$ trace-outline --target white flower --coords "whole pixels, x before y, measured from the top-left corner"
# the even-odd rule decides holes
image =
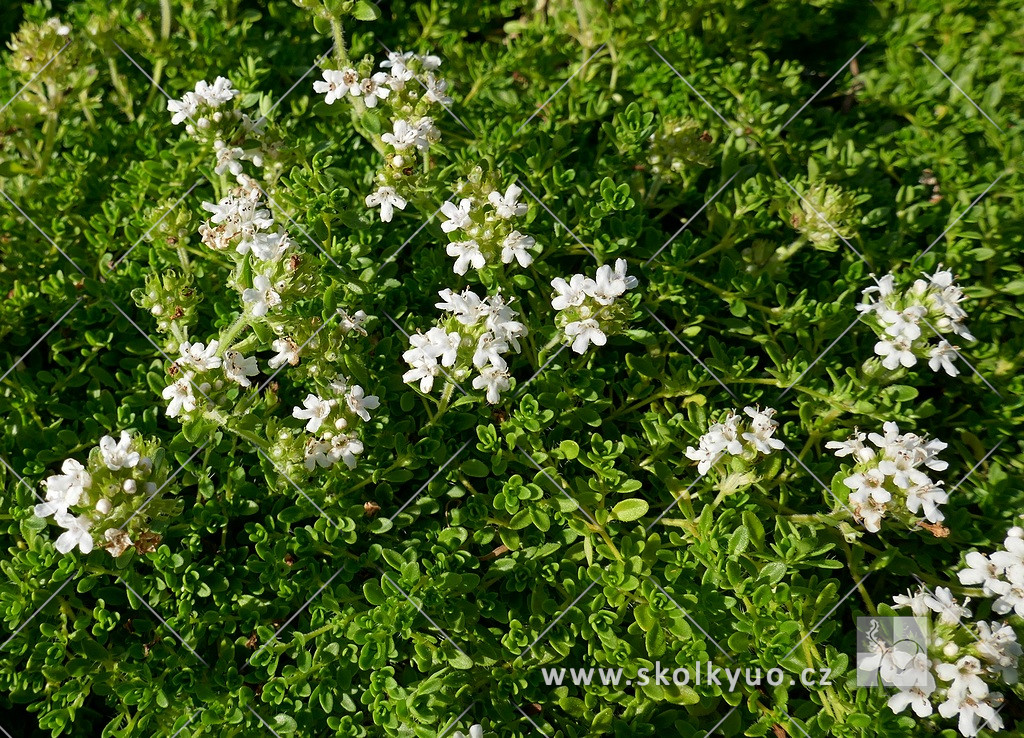
[[[509,346],[505,341],[490,333],[485,333],[479,340],[473,358],[473,365],[479,369],[489,364],[503,372],[508,368],[502,354],[508,351]]]
[[[885,503],[891,500],[891,494],[884,488],[885,476],[878,468],[870,468],[863,472],[852,474],[843,480],[844,485],[862,496],[870,497],[874,502]]]
[[[77,546],[83,554],[89,554],[93,548],[93,540],[90,530],[92,523],[90,519],[83,516],[77,517],[66,512],[55,514],[55,521],[66,531],[57,538],[55,545],[58,551],[62,554],[69,553]]]
[[[379,398],[374,395],[366,396],[362,387],[358,385],[354,385],[348,392],[345,399],[348,405],[349,409],[363,420],[368,422],[370,419],[370,415],[368,411],[379,407]]]
[[[196,410],[196,400],[193,394],[193,386],[191,382],[193,375],[190,371],[185,374],[162,391],[162,397],[169,402],[166,412],[167,417],[177,417],[183,410],[187,413]]]
[[[62,467],[63,474],[50,476],[43,483],[46,490],[46,502],[35,506],[34,511],[35,515],[43,518],[60,513],[66,513],[69,506],[77,505],[85,491],[91,486],[92,480],[91,475],[81,463],[74,459],[68,459],[63,462]]]
[[[273,351],[279,352],[275,356],[268,360],[268,364],[272,369],[276,369],[287,363],[292,366],[298,365],[300,358],[300,348],[296,342],[289,337],[275,339],[272,344]]]
[[[472,204],[472,199],[466,198],[461,200],[458,206],[451,202],[445,202],[441,207],[441,212],[449,219],[440,225],[445,233],[450,233],[455,230],[460,229],[466,229],[473,223],[469,214]]]
[[[744,411],[751,419],[751,431],[742,433],[742,438],[752,444],[756,450],[763,454],[768,454],[785,447],[783,441],[772,437],[774,432],[778,428],[778,423],[772,419],[776,411],[772,408],[767,408],[763,411],[758,408],[744,407]]]
[[[958,577],[962,585],[971,586],[982,585],[986,595],[991,597],[994,592],[989,583],[998,581],[1004,568],[980,552],[969,552],[965,557],[965,562],[967,566],[958,572]]]
[[[937,372],[941,369],[945,371],[949,376],[957,377],[960,373],[959,369],[954,365],[952,359],[956,356],[956,352],[952,345],[945,340],[941,340],[929,353],[929,366],[932,370]]]
[[[924,602],[931,610],[939,614],[942,624],[953,625],[958,624],[963,617],[971,617],[971,611],[959,604],[954,598],[949,588],[943,587],[936,587],[933,593],[926,594]],[[969,598],[964,601],[965,605],[971,602]]]
[[[918,510],[922,509],[926,520],[932,523],[938,523],[944,520],[944,514],[939,510],[938,506],[948,501],[948,494],[938,487],[940,483],[929,483],[912,486],[907,492],[906,505],[910,512],[917,514]]]
[[[489,404],[496,404],[500,399],[500,393],[508,390],[510,385],[508,372],[493,365],[489,365],[482,368],[478,376],[474,377],[472,384],[473,388],[478,390],[486,388],[486,399]]]
[[[366,335],[366,331],[362,326],[369,317],[363,310],[359,310],[350,316],[345,310],[339,308],[337,312],[339,316],[339,327],[342,332],[346,334],[354,331],[362,335]]]
[[[842,458],[843,457],[852,455],[857,462],[871,462],[876,456],[875,451],[862,442],[868,437],[864,432],[855,429],[854,435],[844,441],[831,441],[826,443],[826,448],[833,449],[835,456]]]
[[[323,400],[316,395],[309,393],[303,401],[303,407],[294,407],[292,411],[293,418],[307,420],[305,431],[312,433],[317,432],[330,414],[335,404],[333,400]]]
[[[504,219],[508,219],[525,214],[528,209],[526,204],[518,202],[518,198],[522,193],[522,189],[515,184],[510,184],[503,197],[498,191],[492,191],[488,196],[488,200],[495,210],[497,217]]]
[[[350,469],[356,468],[356,457],[363,452],[364,448],[363,443],[355,436],[343,434],[339,434],[332,439],[331,444],[331,448],[328,453],[328,457],[332,464],[340,460]]]
[[[481,724],[473,724],[469,731],[469,738],[483,738],[483,729]],[[468,738],[461,731],[457,731],[453,734],[453,738]]]
[[[436,360],[432,360],[427,357],[418,358],[414,360],[406,356],[406,360],[413,367],[403,374],[403,382],[407,383],[419,381],[420,392],[429,393],[433,386],[434,378],[440,373],[441,369]]]
[[[353,96],[362,96],[365,106],[369,108],[376,107],[379,99],[383,99],[388,97],[391,91],[389,88],[383,86],[388,80],[388,74],[379,71],[368,78],[361,80],[356,88],[350,91]]]
[[[407,121],[402,119],[398,119],[393,122],[393,132],[389,133],[384,133],[381,137],[382,141],[390,145],[397,151],[402,151],[416,145],[420,135],[419,130]]]
[[[187,119],[193,118],[196,114],[198,109],[199,101],[198,97],[193,92],[189,91],[184,94],[181,100],[167,100],[167,110],[173,114],[171,121],[173,125],[179,125]]]
[[[117,557],[121,555],[132,546],[132,542],[128,534],[118,529],[113,528],[109,528],[104,532],[104,537],[107,543],[104,547],[112,556]]]
[[[912,614],[917,617],[922,617],[928,614],[930,610],[927,600],[928,596],[922,587],[916,593],[912,593],[908,590],[907,595],[897,595],[893,597],[894,606],[898,608],[905,607],[910,609]]]
[[[179,366],[192,367],[199,371],[212,370],[220,367],[222,362],[220,357],[216,355],[219,348],[219,340],[212,340],[207,346],[200,342],[192,343],[185,341],[180,346],[181,357],[176,362]]]
[[[435,303],[435,307],[453,313],[461,324],[468,326],[475,324],[488,313],[488,308],[480,298],[468,288],[462,293],[456,293],[449,289],[439,291],[442,302]]]
[[[585,287],[587,286],[587,280],[581,273],[572,276],[568,282],[561,278],[554,278],[551,283],[556,293],[551,302],[553,309],[559,311],[582,304],[586,297]]]
[[[1020,579],[1024,578],[1024,539],[1014,535],[1008,535],[1004,541],[1004,550],[994,552],[990,557],[991,561],[1003,571],[1007,572],[1011,579],[1015,578]]]
[[[969,655],[961,658],[956,664],[944,663],[937,664],[935,668],[936,675],[944,681],[952,683],[948,689],[949,698],[958,699],[967,695],[977,698],[984,698],[988,693],[988,685],[979,675],[983,672],[983,668],[978,659]]]
[[[635,277],[626,276],[626,263],[624,259],[617,259],[614,270],[610,265],[603,265],[598,268],[594,280],[588,283],[590,293],[600,305],[610,305],[628,289],[635,287],[638,283]]]
[[[684,452],[687,458],[698,462],[698,473],[702,476],[708,472],[711,468],[725,452],[725,449],[716,444],[706,434],[699,439],[697,447],[687,447]]]
[[[931,691],[919,686],[915,686],[908,689],[903,689],[889,698],[888,705],[894,713],[901,713],[907,706],[911,706],[915,714],[921,717],[926,717],[932,714],[933,709],[929,698]]]
[[[474,240],[466,240],[468,241],[448,243],[446,250],[448,255],[456,258],[453,268],[454,272],[460,275],[464,275],[471,266],[475,271],[483,268],[486,264],[486,260],[480,249],[478,243]]]
[[[941,716],[947,719],[959,715],[958,729],[962,735],[969,738],[977,735],[984,723],[994,731],[1002,730],[1003,722],[991,704],[985,699],[976,699],[969,695],[958,695],[954,697],[951,693],[949,698],[938,706],[938,711]],[[1001,699],[1002,695],[998,693],[988,695],[989,699]]]
[[[879,319],[884,323],[888,324],[884,331],[887,335],[895,337],[902,337],[912,342],[921,336],[921,329],[918,322],[928,313],[922,305],[914,305],[901,310],[880,310]]]
[[[313,87],[315,92],[325,94],[325,103],[330,105],[349,94],[358,95],[360,87],[360,81],[358,73],[355,69],[347,68],[343,70],[322,70],[323,81],[315,81]]]
[[[978,621],[976,624],[978,632],[977,651],[1001,677],[1007,683],[1017,683],[1017,667],[1023,650],[1018,642],[1013,627],[1005,623]]]
[[[850,494],[849,498],[855,517],[862,522],[866,530],[875,533],[880,531],[882,521],[888,511],[887,504],[876,499],[870,494],[862,490],[858,490]]]
[[[881,363],[887,369],[893,370],[901,365],[908,368],[913,366],[917,363],[917,359],[911,349],[911,341],[902,336],[891,339],[881,339],[875,345],[874,350],[878,356],[883,357]]]
[[[269,278],[265,275],[256,275],[253,280],[253,287],[243,290],[242,299],[244,303],[252,303],[251,312],[254,317],[264,317],[271,307],[275,307],[281,304],[280,295],[275,291]]]
[[[403,197],[399,196],[393,188],[388,186],[380,186],[377,191],[366,196],[365,201],[366,206],[371,207],[380,207],[380,219],[384,222],[389,222],[393,219],[394,207],[404,211],[407,202]]]
[[[989,588],[1000,597],[992,605],[993,612],[1003,615],[1008,614],[1011,610],[1020,616],[1024,617],[1024,582],[1019,581],[1008,581],[998,580],[990,583]]]
[[[314,437],[308,439],[306,444],[304,464],[307,470],[311,471],[317,466],[324,468],[331,466],[335,460],[331,458],[331,454],[332,448],[331,444]]]
[[[514,259],[518,261],[519,265],[524,268],[529,266],[533,260],[533,256],[529,250],[536,244],[535,240],[532,236],[525,235],[516,230],[514,230],[503,239],[501,258],[503,263],[508,264]]]
[[[208,84],[205,80],[201,80],[195,84],[195,95],[202,102],[212,107],[218,107],[222,104],[230,101],[238,94],[238,90],[234,89],[229,79],[224,77],[218,76],[212,85]]]
[[[564,329],[566,337],[573,338],[572,349],[579,354],[584,353],[591,343],[597,346],[604,346],[607,342],[607,338],[599,323],[592,318],[567,324]]]
[[[243,387],[250,387],[252,382],[247,378],[258,374],[258,365],[255,357],[245,357],[240,353],[236,351],[227,351],[224,357],[224,368],[226,376],[231,380],[236,382]]]
[[[253,256],[262,261],[277,261],[291,245],[290,239],[284,230],[270,233],[255,233],[249,238],[244,239],[236,246],[236,250],[241,253],[251,250]]]
[[[452,99],[447,93],[448,82],[444,78],[438,77],[428,72],[425,76],[424,86],[425,90],[424,98],[430,102],[435,102],[443,106],[447,106],[452,103]]]
[[[133,468],[139,463],[140,457],[139,453],[131,449],[132,441],[127,431],[121,431],[120,440],[116,442],[111,436],[104,436],[100,439],[99,446],[102,459],[107,468],[115,471],[124,468]]]

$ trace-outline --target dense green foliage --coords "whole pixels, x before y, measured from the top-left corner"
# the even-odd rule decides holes
[[[921,581],[963,592],[953,573],[968,550],[996,548],[1024,504],[1021,407],[1024,182],[1020,176],[1024,41],[1018,1],[818,2],[530,0],[395,2],[326,4],[339,12],[350,58],[397,49],[440,55],[454,103],[434,121],[443,133],[419,198],[385,224],[363,202],[382,159],[371,140],[381,124],[324,104],[305,74],[334,41],[330,23],[285,0],[156,2],[80,0],[23,6],[22,27],[1,27],[11,48],[0,71],[0,103],[27,86],[0,115],[0,373],[0,382],[3,578],[0,588],[0,725],[17,735],[204,736],[429,736],[479,723],[498,736],[909,735],[938,735],[956,723],[888,711],[885,692],[855,687],[853,622]],[[219,74],[230,78],[247,106],[267,116],[276,154],[262,175],[276,215],[315,270],[313,294],[294,311],[320,322],[340,308],[371,314],[366,337],[351,336],[338,348],[345,371],[379,399],[355,469],[340,464],[291,482],[258,450],[266,423],[302,427],[288,412],[306,394],[309,377],[282,375],[229,427],[168,419],[160,392],[171,381],[156,320],[131,297],[150,280],[188,271],[199,296],[189,305],[200,341],[231,325],[241,309],[226,256],[199,243],[198,228],[228,186],[204,149],[171,122],[162,88],[172,99]],[[32,514],[40,481],[122,428],[160,440],[173,461],[180,514],[156,528],[161,543],[113,558],[105,552],[58,554],[55,528]],[[402,379],[408,334],[432,326],[439,289],[510,289],[530,334],[508,364],[517,384],[492,406],[478,393],[423,394]],[[842,464],[824,444],[889,422],[948,442],[946,536],[895,523],[872,535],[841,515]],[[854,309],[873,272],[905,284],[943,264],[956,272],[975,339],[960,348],[971,369],[951,378],[926,366],[887,371],[871,360],[876,335]],[[533,265],[512,275],[454,276],[436,210],[477,165],[528,188],[526,226],[543,248]],[[688,665],[705,661],[797,673],[810,666],[833,671],[827,688],[546,687],[540,667]],[[551,304],[551,279],[594,270],[623,257],[638,280],[629,327],[581,355],[562,348]],[[773,406],[786,451],[728,475],[700,477],[684,451],[729,407]],[[41,78],[31,78],[62,46],[25,35],[54,15],[70,27],[70,44]],[[1020,686],[1001,714],[1010,732],[1024,717]],[[822,227],[800,195],[810,196],[849,244]],[[834,81],[789,122],[838,69]]]

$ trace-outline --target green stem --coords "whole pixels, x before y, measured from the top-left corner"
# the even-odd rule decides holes
[[[220,344],[222,350],[226,351],[230,347],[232,342],[238,334],[248,326],[247,317],[244,312],[221,335]]]
[[[330,21],[331,25],[335,49],[335,59],[340,69],[349,65],[349,58],[347,52],[344,36],[344,31],[341,22],[337,18],[331,17]]]

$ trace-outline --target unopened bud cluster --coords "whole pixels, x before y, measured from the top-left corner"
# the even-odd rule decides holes
[[[661,130],[651,135],[648,159],[650,171],[666,179],[681,176],[688,168],[699,167],[705,168],[711,166],[711,148],[713,140],[710,134],[700,128],[696,122],[667,119]]]

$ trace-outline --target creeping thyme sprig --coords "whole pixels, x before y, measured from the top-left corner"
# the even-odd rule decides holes
[[[514,261],[524,268],[532,263],[537,250],[534,238],[519,231],[515,226],[516,220],[526,215],[529,209],[527,203],[518,201],[523,190],[515,184],[509,184],[502,192],[496,173],[486,173],[478,166],[456,188],[457,202],[445,202],[440,209],[446,219],[440,226],[451,240],[446,249],[448,255],[454,257],[453,272],[463,276],[471,267],[475,272],[500,264],[510,264]]]
[[[843,472],[842,484],[849,489],[849,503],[855,517],[868,531],[878,533],[884,517],[892,517],[909,525],[937,526],[945,519],[940,506],[948,501],[948,493],[941,488],[942,482],[931,479],[923,469],[942,471],[948,467],[948,463],[938,458],[938,453],[947,447],[947,443],[910,433],[900,433],[896,422],[887,422],[883,425],[884,435],[857,431],[846,441],[830,441],[825,445],[839,457],[851,457],[854,463],[852,468]],[[943,531],[932,527],[938,536]],[[867,438],[875,448],[864,443]]]
[[[631,304],[621,299],[625,292],[637,286],[639,280],[626,274],[627,265],[625,259],[616,259],[614,269],[607,264],[599,267],[594,278],[587,277],[582,274],[573,275],[568,281],[562,278],[554,278],[551,283],[555,293],[552,298],[552,306],[557,312],[555,323],[576,353],[583,354],[591,344],[601,347],[607,343],[607,336],[621,331],[632,317],[633,309]]]
[[[697,462],[699,475],[706,475],[713,469],[719,469],[721,490],[727,493],[746,487],[758,480],[758,474],[754,466],[784,447],[783,441],[774,437],[779,424],[774,418],[776,411],[772,408],[762,408],[755,406],[746,406],[742,416],[733,409],[728,410],[721,420],[712,424],[699,439],[696,447],[687,447],[684,452],[687,458]]]
[[[957,720],[957,727],[962,736],[973,737],[984,727],[998,732],[1004,725],[998,713],[1004,696],[991,688],[1000,684],[1017,684],[1019,663],[1022,652],[1015,630],[1007,622],[971,620],[970,599],[959,601],[947,587],[940,587],[930,590],[922,586],[917,591],[893,597],[895,611],[908,610],[923,626],[918,637],[926,639],[915,653],[875,635],[870,642],[871,655],[858,664],[859,668],[877,671],[883,682],[897,687],[899,691],[888,699],[888,705],[893,712],[901,713],[909,706],[920,719],[928,717],[937,711],[942,718]]]
[[[186,92],[180,99],[167,101],[167,110],[173,114],[171,120],[174,125],[185,123],[185,132],[201,143],[210,147],[215,159],[214,172],[219,175],[231,174],[241,184],[245,184],[249,176],[245,171],[243,162],[248,162],[258,169],[264,166],[266,143],[255,145],[265,132],[265,119],[261,117],[255,119],[239,108],[229,106],[237,103],[240,93],[227,78],[218,76],[212,84],[202,79],[196,83],[193,91]]]
[[[961,372],[953,362],[956,346],[950,342],[948,336],[973,342],[974,337],[964,323],[968,313],[960,306],[966,296],[956,283],[950,270],[942,269],[941,265],[935,273],[916,280],[907,290],[897,290],[893,273],[886,275],[863,291],[863,302],[857,307],[880,337],[874,348],[884,368],[891,370],[916,366],[918,359],[927,359],[929,368],[935,372],[943,370],[950,376],[956,376]]]
[[[374,142],[384,156],[384,165],[376,177],[376,189],[365,197],[366,207],[379,208],[380,220],[391,222],[395,208],[403,211],[416,189],[416,183],[423,164],[427,163],[430,146],[440,140],[440,134],[434,123],[434,115],[437,107],[451,104],[446,81],[435,73],[441,63],[440,57],[409,52],[391,52],[375,72],[373,58],[368,56],[354,65],[340,69],[327,69],[322,72],[323,79],[314,82],[314,91],[324,95],[324,103],[331,105],[342,100],[350,101],[358,119],[368,109],[378,109],[384,120],[381,135],[374,134]]]
[[[435,306],[450,314],[425,333],[418,333],[410,337],[411,348],[402,355],[410,368],[403,376],[404,382],[419,382],[421,392],[429,393],[438,375],[458,384],[475,373],[471,384],[474,389],[486,391],[487,402],[493,404],[500,400],[500,393],[510,388],[508,365],[503,356],[511,351],[518,353],[521,349],[519,340],[528,334],[525,324],[515,319],[519,316],[500,293],[482,298],[468,288],[460,294],[447,289],[438,292],[442,300]]]
[[[142,537],[154,538],[148,527],[153,522],[169,519],[180,511],[181,503],[164,496],[171,470],[163,451],[156,440],[137,437],[123,430],[118,440],[105,435],[91,452],[85,464],[73,458],[66,459],[61,466],[61,474],[52,475],[43,481],[46,501],[34,507],[35,516],[52,519],[65,531],[56,540],[56,549],[64,555],[76,548],[87,554],[99,545],[116,558]]]

